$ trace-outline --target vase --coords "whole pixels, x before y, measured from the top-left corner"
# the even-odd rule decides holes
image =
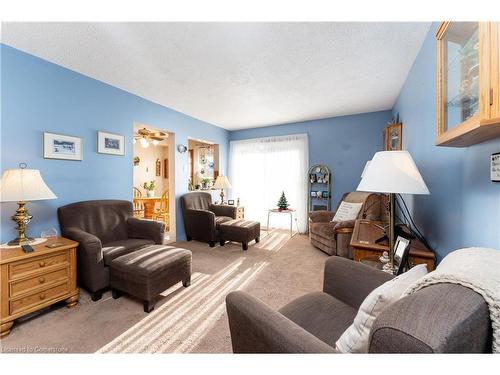
[[[148,198],[153,197],[154,197],[155,193],[154,190],[147,190],[147,196]]]

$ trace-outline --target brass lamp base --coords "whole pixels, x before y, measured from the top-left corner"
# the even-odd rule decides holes
[[[11,246],[28,244],[34,241],[34,239],[26,236],[25,233],[27,224],[30,222],[33,217],[28,212],[25,206],[26,202],[22,201],[18,201],[18,208],[15,214],[10,218],[17,224],[18,236],[17,238],[8,242],[8,245]]]
[[[221,193],[220,194],[221,200],[220,205],[223,205],[224,203],[224,194],[223,189],[221,189]]]

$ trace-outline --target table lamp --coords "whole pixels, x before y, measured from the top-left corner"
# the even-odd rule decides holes
[[[390,260],[387,271],[389,272],[394,270],[395,205],[395,194],[430,194],[430,193],[418,169],[408,151],[382,151],[376,153],[370,162],[366,166],[360,183],[357,190],[360,191],[386,193],[389,194],[390,210],[389,235],[389,252]]]
[[[224,189],[228,189],[232,188],[232,187],[229,181],[226,176],[220,175],[219,175],[216,180],[213,186],[214,189],[221,189],[220,198],[221,196],[221,206],[224,202]]]
[[[0,202],[18,202],[18,207],[15,214],[11,218],[17,225],[18,234],[17,238],[9,242],[8,245],[21,245],[28,244],[34,240],[26,236],[26,227],[32,218],[25,206],[27,201],[31,201],[53,199],[57,198],[45,183],[40,174],[39,170],[31,169],[26,169],[26,163],[21,163],[18,169],[11,169],[5,170],[2,176],[0,187]]]

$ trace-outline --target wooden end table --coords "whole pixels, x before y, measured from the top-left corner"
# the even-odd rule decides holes
[[[61,301],[65,302],[67,307],[71,308],[77,304],[79,297],[76,279],[77,272],[76,265],[76,254],[78,242],[61,237],[55,237],[37,245],[32,246],[34,251],[30,253],[24,253],[21,247],[0,248],[0,295],[2,296],[0,306],[0,337],[8,335],[16,319]],[[52,248],[46,247],[56,243],[61,243],[58,247]]]
[[[362,219],[356,220],[350,244],[353,249],[353,257],[356,262],[366,257],[381,256],[384,251],[390,251],[387,240],[380,243],[375,243],[376,240],[384,235],[384,231],[374,224],[382,225],[387,224],[379,221],[373,221]],[[426,264],[428,271],[434,270],[435,266],[435,254],[428,250],[422,242],[415,238],[411,240],[409,256],[410,266],[421,264]]]

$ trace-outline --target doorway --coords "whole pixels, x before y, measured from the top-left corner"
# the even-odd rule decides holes
[[[165,243],[175,242],[176,238],[175,209],[175,134],[146,124],[135,123],[133,129],[133,184],[132,188],[134,207],[134,216],[143,219],[157,220],[165,223]]]
[[[188,170],[189,175],[188,188],[190,191],[199,190],[205,190],[211,192],[213,189],[213,185],[216,179],[219,175],[219,145],[208,141],[191,138],[188,138],[188,155],[189,159]]]

